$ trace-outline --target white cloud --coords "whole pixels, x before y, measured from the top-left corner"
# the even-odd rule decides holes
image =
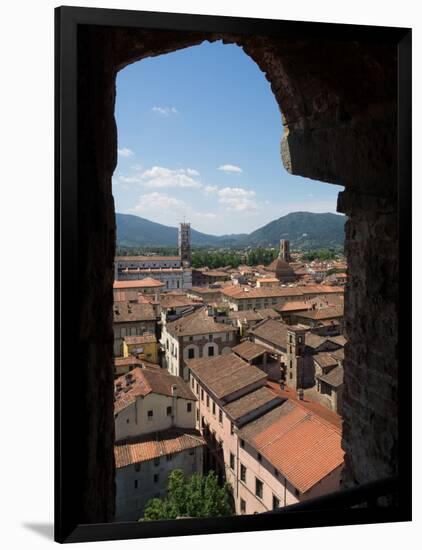
[[[210,194],[214,193],[218,191],[218,187],[216,186],[211,186],[209,185],[204,187],[204,191],[206,194]]]
[[[179,211],[185,209],[187,206],[185,202],[163,193],[155,192],[140,195],[138,204],[129,211],[145,214],[152,215],[158,214],[165,215],[167,209],[172,211],[177,210]]]
[[[174,170],[159,166],[155,166],[150,169],[142,173],[141,178],[142,182],[146,187],[159,188],[179,187],[182,188],[199,188],[203,186],[200,181],[196,179],[199,174],[197,171],[189,168],[185,169],[176,169]]]
[[[127,148],[119,148],[118,151],[118,155],[124,157],[129,157],[134,155],[134,153],[131,149]]]
[[[171,169],[159,166],[155,166],[145,171],[139,170],[129,175],[119,175],[118,180],[124,183],[138,184],[148,188],[202,188],[203,185],[198,178],[199,172],[191,168],[181,169]]]
[[[174,107],[168,107],[152,106],[152,111],[160,114],[161,115],[166,116],[175,115],[179,113],[179,111]]]
[[[241,173],[244,171],[238,166],[229,164],[225,164],[218,167],[218,170],[223,171],[226,173]]]
[[[256,195],[255,191],[237,187],[226,187],[219,190],[218,195],[219,201],[227,210],[241,212],[252,212],[257,210],[257,204],[255,199]]]

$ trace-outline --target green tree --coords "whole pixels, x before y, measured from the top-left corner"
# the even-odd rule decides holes
[[[174,519],[182,517],[214,517],[233,515],[232,497],[230,486],[226,483],[222,486],[218,485],[218,480],[214,472],[210,472],[205,476],[194,474],[187,479],[181,470],[174,470],[169,474],[167,489],[167,496],[163,499],[154,498],[147,502],[143,518],[139,521],[149,521],[163,519]]]

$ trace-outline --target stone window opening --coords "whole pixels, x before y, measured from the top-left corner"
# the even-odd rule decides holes
[[[396,116],[395,57],[390,48],[362,44],[362,62],[356,70],[347,72],[347,67],[355,58],[356,52],[347,42],[329,50],[331,63],[327,65],[323,45],[317,41],[307,55],[309,44],[293,44],[290,38],[285,39],[282,55],[276,38],[267,41],[264,49],[256,37],[221,35],[227,43],[237,43],[259,66],[272,86],[276,100],[283,112],[283,122],[289,131],[282,138],[282,163],[293,174],[330,183],[342,183],[346,190],[339,195],[338,210],[350,216],[346,224],[346,251],[350,273],[346,294],[345,325],[349,342],[345,355],[345,370],[382,374],[388,367],[389,377],[380,377],[382,388],[375,388],[378,394],[393,393],[397,388],[396,327],[398,300],[397,272],[398,253],[396,173],[397,163],[394,140],[388,139],[397,129]],[[80,265],[91,267],[99,274],[97,287],[92,288],[87,277],[90,269],[80,272],[93,305],[98,304],[112,287],[114,252],[114,214],[111,190],[111,176],[116,162],[117,142],[113,114],[116,73],[128,64],[152,55],[158,55],[220,37],[199,33],[113,29],[108,33],[87,24],[81,31],[79,70],[83,76],[80,82],[80,134],[92,140],[94,148],[78,149],[81,178],[79,189],[81,202],[96,205],[94,219],[91,211],[81,211],[80,225],[92,228],[86,246],[80,252]],[[397,428],[395,411],[391,412],[382,431],[370,422],[372,411],[371,405],[362,400],[357,411],[346,391],[347,433],[343,431],[343,448],[353,457],[353,448],[359,447],[361,460],[347,462],[342,476],[346,486],[366,482],[367,471],[381,463],[384,476],[397,474]],[[82,459],[91,465],[85,471],[94,471],[108,486],[102,490],[103,507],[94,506],[100,495],[89,491],[84,509],[86,523],[111,521],[113,514],[112,502],[114,493],[113,440],[113,377],[111,371],[97,386],[87,387],[86,400],[98,404],[106,412],[96,424],[86,423],[86,441],[101,439],[102,452]],[[96,327],[89,328],[85,339],[92,350],[101,350],[87,367],[93,375],[103,372],[112,359],[104,342],[104,334],[111,333],[109,314],[96,311]],[[392,323],[393,333],[388,342],[382,341],[384,362],[377,366],[377,351],[381,350],[376,331],[381,317]],[[360,345],[357,334],[363,334],[374,351],[360,365],[353,344]],[[356,100],[360,82],[365,82],[369,104],[375,107],[368,112]],[[308,57],[314,61],[313,72],[318,75],[305,94],[297,94],[310,71]],[[161,32],[161,37],[147,50],[141,36],[154,33]],[[362,425],[373,426],[364,442],[360,436]],[[350,150],[357,156],[364,150],[360,163],[350,163]],[[92,312],[87,308],[81,320],[87,325]],[[102,249],[102,256],[89,257],[89,250]],[[381,436],[387,430],[391,435],[389,444],[384,444]],[[111,43],[116,49],[115,57],[106,56]],[[89,106],[96,102],[99,112],[90,112]],[[344,76],[344,80],[332,78],[333,71]],[[372,68],[375,62],[380,68],[376,75]],[[359,331],[352,325],[357,318],[360,325]],[[97,180],[97,185],[91,186],[92,174]],[[358,120],[359,132],[353,132],[354,125]],[[379,237],[374,248],[374,230]],[[318,105],[312,101],[311,97],[319,97]],[[385,276],[381,278],[376,275],[381,269]],[[366,378],[359,382],[371,386]],[[286,56],[288,63],[284,64],[281,55]],[[108,456],[99,462],[97,456]],[[374,115],[378,107],[381,116]],[[112,295],[110,291],[110,310],[112,306]]]

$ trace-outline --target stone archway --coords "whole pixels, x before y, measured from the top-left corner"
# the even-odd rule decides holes
[[[346,353],[345,372],[343,447],[346,451],[345,485],[351,485],[394,474],[397,470],[397,351],[398,273],[396,113],[396,48],[381,44],[300,39],[290,36],[275,38],[252,36],[82,26],[79,31],[78,132],[78,199],[83,207],[79,209],[79,229],[85,238],[79,245],[80,325],[79,343],[87,388],[85,409],[88,421],[80,438],[84,454],[86,478],[81,480],[84,494],[82,515],[85,523],[112,521],[114,504],[112,318],[112,292],[115,227],[111,179],[117,160],[117,135],[114,117],[115,79],[118,70],[135,61],[198,44],[206,40],[238,44],[261,68],[283,113],[285,132],[281,146],[281,158],[286,169],[293,174],[342,185],[346,188],[339,198],[338,209],[349,217],[346,227],[346,252],[348,257],[349,275],[345,304],[345,326],[349,341]]]

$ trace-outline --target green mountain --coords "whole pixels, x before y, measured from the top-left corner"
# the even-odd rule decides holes
[[[344,246],[344,225],[347,218],[342,215],[327,213],[293,212],[267,224],[248,235],[247,239],[247,243],[252,246],[277,246],[280,239],[289,239],[292,247],[298,249],[335,248]]]
[[[249,234],[238,234],[218,236],[205,234],[192,229],[191,238],[193,246],[223,247],[250,246],[278,246],[280,239],[289,239],[292,248],[311,250],[319,248],[341,248],[344,243],[344,230],[345,216],[328,213],[321,214],[305,212],[294,212],[271,222]],[[177,228],[163,225],[137,216],[117,213],[116,217],[117,233],[117,245],[129,247],[156,246],[156,247],[177,246]]]

